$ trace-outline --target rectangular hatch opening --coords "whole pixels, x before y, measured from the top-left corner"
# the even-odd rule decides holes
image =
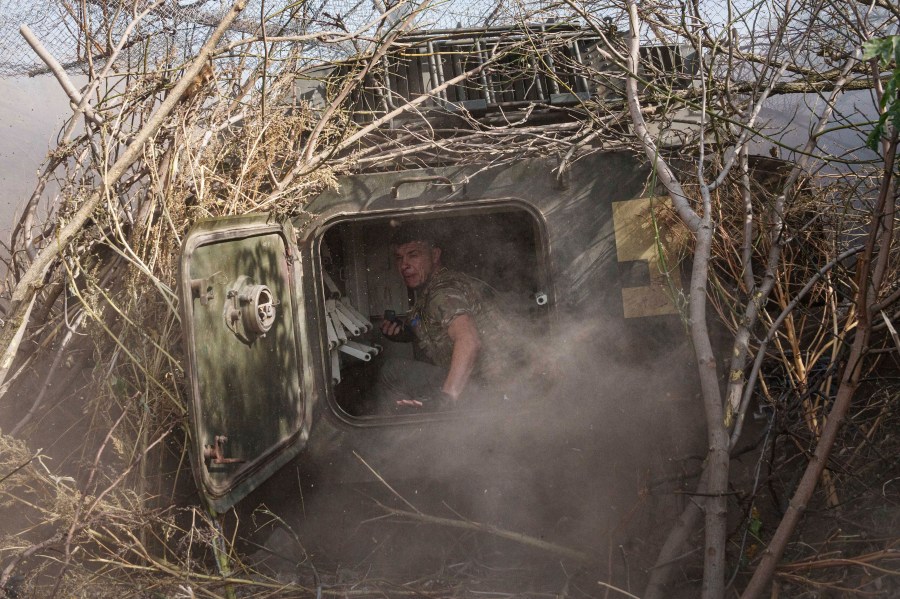
[[[531,211],[510,202],[499,206],[435,211],[338,219],[323,232],[319,248],[324,308],[320,324],[328,353],[325,361],[331,407],[340,417],[351,420],[391,420],[395,416],[417,415],[417,410],[395,410],[385,402],[379,387],[381,370],[390,358],[430,362],[419,343],[390,341],[380,330],[384,317],[392,312],[402,319],[414,306],[417,292],[407,288],[399,272],[391,242],[393,232],[397,226],[424,226],[435,235],[435,242],[441,249],[441,265],[487,284],[491,301],[503,314],[504,330],[517,331],[527,330],[527,339],[538,339],[547,331],[553,300],[547,266],[548,250],[541,222]],[[480,395],[489,395],[495,390],[480,384]],[[523,373],[509,372],[510,377],[521,377]]]

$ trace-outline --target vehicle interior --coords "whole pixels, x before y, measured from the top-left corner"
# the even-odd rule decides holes
[[[390,242],[392,228],[411,221],[426,221],[435,234],[435,244],[441,247],[443,265],[483,280],[493,288],[500,307],[536,333],[548,326],[552,295],[546,264],[547,250],[538,219],[522,206],[504,205],[495,207],[342,219],[332,224],[322,235],[320,249],[329,343],[333,408],[352,418],[390,417],[385,410],[377,405],[372,390],[385,357],[392,356],[425,360],[424,356],[416,355],[415,344],[390,341],[382,335],[379,327],[388,310],[402,318],[415,302],[415,292],[406,288],[397,270]]]

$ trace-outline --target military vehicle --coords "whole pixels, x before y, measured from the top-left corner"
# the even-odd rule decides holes
[[[550,467],[584,483],[592,463],[572,439],[615,438],[625,411],[667,421],[682,406],[658,390],[663,379],[693,380],[690,367],[614,384],[625,397],[601,398],[587,375],[621,379],[615,370],[625,364],[664,359],[684,343],[677,301],[680,273],[662,264],[656,215],[665,203],[653,187],[648,166],[629,150],[594,146],[572,157],[532,157],[495,164],[460,164],[432,157],[345,177],[306,206],[307,217],[283,223],[265,215],[200,222],[184,241],[179,278],[190,392],[191,450],[197,484],[211,511],[223,513],[299,456],[338,482],[373,475],[360,467],[361,458],[385,479],[470,475],[488,456],[504,452],[502,438],[514,429],[520,440],[539,430],[548,439],[561,430],[571,444],[552,442],[564,455]],[[388,242],[393,224],[425,220],[439,232],[449,265],[491,283],[517,318],[520,343],[546,349],[545,359],[526,372],[510,374],[520,382],[514,393],[451,412],[385,413],[372,404],[371,385],[383,355],[413,356],[412,346],[383,340],[377,326],[387,312],[406,313],[413,298],[396,272]],[[432,95],[418,109],[432,122],[488,122],[527,112],[529,121],[550,124],[577,119],[586,102],[622,99],[615,82],[599,87],[578,73],[579,64],[601,69],[596,32],[571,27],[544,30],[536,39],[554,40],[553,51],[508,58],[505,69],[488,69]],[[355,117],[370,121],[452,79],[484,57],[487,48],[525,34],[509,29],[440,31],[408,37],[403,57],[386,56],[382,80],[361,86]],[[644,58],[663,65],[687,86],[696,66],[689,52],[678,46],[645,49]],[[314,104],[325,98],[333,67],[298,82],[297,97]],[[560,360],[578,353],[591,370],[576,387],[558,381]],[[534,465],[519,455],[501,468],[510,476]],[[523,443],[539,455],[548,447],[537,440]],[[691,133],[689,117],[672,132]],[[570,470],[566,456],[578,462],[580,470]],[[545,62],[543,70],[530,69],[536,59]]]

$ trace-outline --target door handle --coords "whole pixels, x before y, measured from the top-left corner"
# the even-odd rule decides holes
[[[442,176],[426,176],[422,177],[415,177],[400,179],[391,187],[391,198],[396,201],[399,197],[399,189],[402,185],[414,183],[439,182],[448,185],[450,188],[450,193],[455,192],[455,185],[448,177]]]
[[[227,437],[219,435],[214,437],[214,445],[204,445],[203,454],[204,459],[209,460],[214,464],[229,464],[246,462],[246,459],[234,458],[228,458],[224,457],[223,445],[227,442]]]

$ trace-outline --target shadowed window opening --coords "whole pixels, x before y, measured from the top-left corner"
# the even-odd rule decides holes
[[[428,216],[417,215],[343,220],[331,226],[323,235],[320,250],[326,311],[324,321],[330,354],[326,364],[332,388],[333,408],[351,418],[382,419],[436,412],[435,404],[424,408],[397,409],[393,400],[387,402],[381,389],[386,365],[434,363],[420,343],[390,341],[380,328],[386,317],[404,323],[408,341],[414,339],[409,322],[418,291],[408,289],[400,274],[391,239],[396,226],[425,228],[441,252],[441,267],[474,278],[478,285],[485,284],[484,294],[503,326],[501,343],[483,340],[479,360],[493,359],[493,355],[523,353],[546,331],[552,300],[546,265],[547,250],[537,218],[524,209],[509,206],[450,211]],[[495,385],[482,383],[480,363],[467,386],[465,410],[489,405],[495,401],[510,400],[509,393]],[[510,379],[521,378],[521,373],[505,366]],[[394,366],[394,374],[402,378],[407,374]]]

